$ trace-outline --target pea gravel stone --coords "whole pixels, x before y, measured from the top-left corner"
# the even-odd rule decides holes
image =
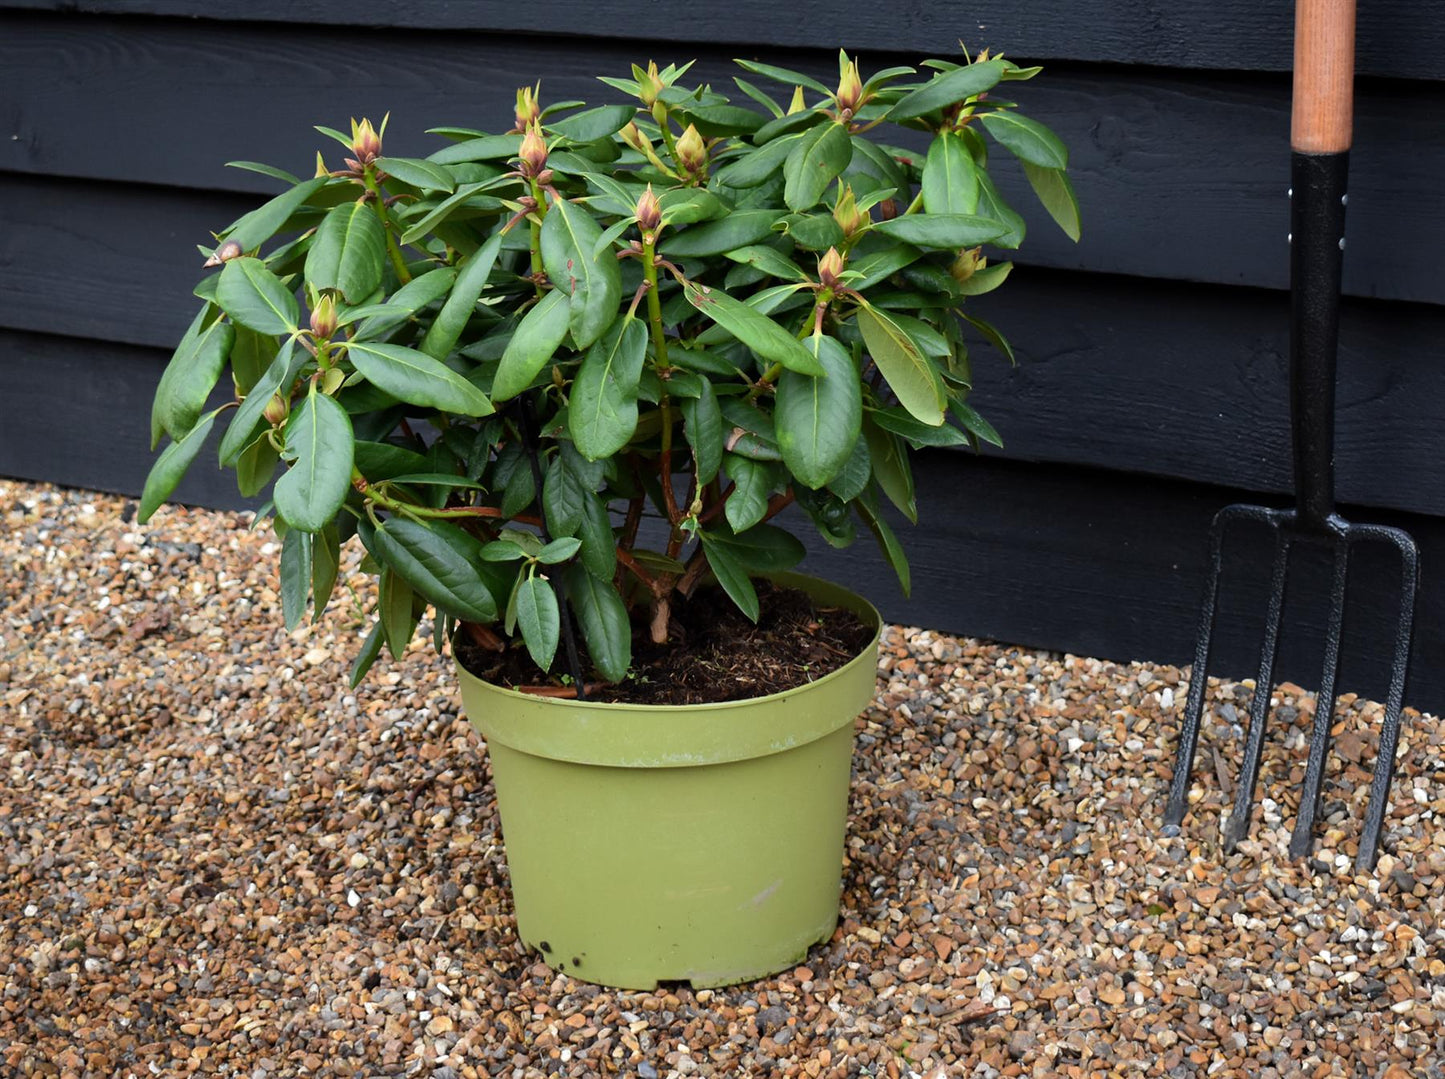
[[[1316,857],[1299,867],[1285,859],[1314,702],[1291,685],[1277,690],[1285,715],[1266,751],[1252,838],[1227,859],[1218,844],[1252,686],[1221,683],[1202,738],[1191,812],[1177,837],[1156,830],[1188,675],[1174,668],[1063,656],[899,627],[886,630],[876,702],[860,720],[839,932],[796,969],[748,987],[615,993],[555,973],[517,943],[488,769],[478,739],[460,716],[448,664],[419,641],[400,664],[383,657],[359,691],[346,688],[346,671],[375,599],[353,555],[326,615],[288,636],[280,626],[276,542],[239,514],[166,509],[142,529],[123,498],[0,480],[0,860],[0,1075],[106,1079],[193,1074],[242,1077],[845,1076],[1427,1076],[1445,1076],[1445,829],[1445,729],[1435,717],[1408,714],[1378,874],[1351,875],[1381,706],[1344,698]]]

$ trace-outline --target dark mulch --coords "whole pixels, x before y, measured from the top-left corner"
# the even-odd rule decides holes
[[[588,698],[600,701],[666,705],[712,703],[757,697],[792,689],[823,677],[858,655],[872,636],[872,629],[854,613],[842,608],[818,606],[804,592],[759,581],[760,619],[754,626],[720,589],[702,589],[674,606],[669,643],[652,644],[645,626],[635,626],[632,645],[633,665],[628,678],[622,683],[589,687]],[[460,637],[455,641],[458,658],[469,671],[494,684],[525,686],[558,684],[568,665],[563,648],[559,648],[550,679],[542,677],[519,640],[500,655],[481,649]],[[583,670],[591,670],[583,651]]]

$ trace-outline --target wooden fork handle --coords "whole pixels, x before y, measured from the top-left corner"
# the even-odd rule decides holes
[[[1291,148],[1297,152],[1316,154],[1348,151],[1352,140],[1352,102],[1355,30],[1355,0],[1296,0]]]

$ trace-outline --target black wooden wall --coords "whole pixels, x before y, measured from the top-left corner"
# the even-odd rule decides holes
[[[392,111],[389,151],[426,153],[425,126],[508,124],[514,88],[541,78],[548,99],[608,94],[590,75],[625,72],[629,61],[697,59],[699,76],[725,83],[731,57],[746,55],[828,74],[838,45],[860,50],[871,67],[988,45],[1047,68],[1016,96],[1065,138],[1086,223],[1077,247],[1048,227],[1015,172],[1003,179],[1035,226],[1009,285],[977,306],[1013,337],[1020,367],[979,363],[978,404],[1002,432],[1007,448],[981,458],[938,451],[919,464],[924,524],[908,538],[915,560],[915,596],[903,601],[870,548],[820,555],[818,571],[862,582],[891,618],[1072,652],[1181,661],[1189,656],[1208,518],[1224,501],[1285,499],[1290,483],[1286,406],[1288,121],[1292,18],[1289,0],[904,1],[732,0],[727,4],[464,0],[0,0],[0,474],[134,493],[150,464],[145,435],[151,389],[191,314],[195,245],[272,190],[263,177],[221,167],[224,160],[253,158],[308,172],[320,139],[310,126]],[[1445,0],[1381,0],[1360,10],[1356,137],[1350,204],[1338,426],[1339,491],[1353,517],[1404,523],[1423,543],[1426,564],[1411,698],[1439,710],[1445,697],[1445,184]],[[1376,693],[1389,609],[1389,567],[1366,560],[1358,574],[1346,684]],[[1304,586],[1286,673],[1309,684],[1321,611],[1316,588]],[[1246,589],[1233,596],[1221,668],[1244,676],[1254,633]],[[180,495],[203,504],[236,504],[229,477],[199,465]]]

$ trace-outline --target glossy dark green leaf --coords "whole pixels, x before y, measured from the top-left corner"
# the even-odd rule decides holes
[[[302,184],[300,178],[284,170],[264,163],[242,160],[226,162],[226,167],[236,168],[243,171],[247,171],[277,179],[294,187]]]
[[[318,227],[305,264],[305,280],[314,290],[338,290],[348,303],[359,303],[372,294],[381,283],[386,255],[385,233],[370,203],[349,202],[330,209]]]
[[[790,569],[802,561],[806,554],[806,549],[801,541],[789,531],[771,524],[760,524],[740,534],[721,529],[709,530],[708,537],[714,545],[724,547],[751,572],[770,573]]]
[[[283,539],[280,563],[280,589],[284,622],[288,631],[294,630],[304,618],[307,602],[310,596],[312,572],[312,537],[310,533],[290,528]]]
[[[851,501],[862,493],[871,478],[871,461],[866,440],[860,432],[844,465],[828,484],[828,489],[845,502]]]
[[[845,234],[835,218],[829,213],[791,215],[786,220],[787,234],[797,245],[810,251],[819,251],[824,252],[831,247],[842,247],[845,241]]]
[[[922,173],[921,191],[925,210],[930,214],[973,215],[978,211],[979,189],[976,165],[961,137],[945,130],[935,136],[930,146]]]
[[[476,417],[486,416],[495,411],[490,401],[476,386],[444,364],[423,352],[398,345],[354,341],[348,344],[347,355],[353,365],[367,380],[395,398],[415,405]]]
[[[936,426],[922,423],[902,408],[886,408],[870,412],[870,420],[879,427],[902,437],[916,446],[944,447],[967,444],[968,440],[964,433],[946,423]]]
[[[314,535],[312,546],[311,586],[314,598],[313,622],[319,621],[328,604],[338,578],[340,566],[340,539],[337,527],[333,522]]]
[[[780,215],[774,210],[748,210],[733,212],[725,217],[692,226],[680,232],[664,238],[661,247],[662,253],[671,258],[691,258],[712,256],[755,243],[772,235],[774,224]]]
[[[795,488],[797,505],[813,523],[820,534],[829,545],[840,549],[851,545],[856,539],[856,525],[847,503],[826,487],[815,490],[801,486]]]
[[[519,152],[522,139],[520,134],[488,135],[452,144],[429,155],[428,160],[437,164],[448,165],[460,162],[502,160],[516,157]]]
[[[277,343],[275,338],[246,328],[233,326],[234,338],[229,357],[234,386],[238,397],[244,397],[266,372],[276,354]]]
[[[825,486],[845,464],[861,434],[862,396],[858,369],[848,351],[833,338],[822,336],[804,342],[815,347],[824,375],[810,376],[784,370],[777,383],[774,415],[778,444],[786,465],[796,478],[813,489]]]
[[[664,223],[673,226],[680,226],[713,219],[726,212],[727,208],[718,197],[708,190],[700,188],[682,188],[663,192],[658,199]]]
[[[615,133],[632,121],[637,112],[636,105],[607,105],[580,112],[559,120],[551,120],[545,125],[548,130],[573,142],[586,143],[605,138]]]
[[[516,181],[503,177],[495,177],[463,184],[451,195],[417,218],[414,214],[406,219],[405,227],[400,239],[403,244],[413,244],[429,235],[440,226],[447,224],[451,218],[464,214],[471,216],[494,211],[499,214],[504,207],[498,198],[482,193],[495,190],[500,194],[506,193],[502,189]]]
[[[631,664],[631,627],[625,605],[610,581],[600,580],[579,564],[574,564],[565,571],[568,598],[577,618],[587,650],[598,673],[610,683],[624,679]]]
[[[215,302],[237,323],[264,334],[275,335],[291,334],[296,332],[300,315],[298,303],[291,291],[257,258],[240,257],[226,261],[217,284]]]
[[[919,346],[887,313],[868,305],[859,310],[857,321],[869,354],[903,407],[922,422],[935,426],[943,424],[946,392],[936,365],[927,357]]]
[[[561,290],[551,290],[527,312],[518,325],[503,354],[492,387],[492,399],[496,401],[508,400],[527,388],[546,363],[551,360],[567,333],[569,324],[569,298]]]
[[[708,138],[716,138],[751,134],[760,128],[765,118],[753,109],[726,104],[700,105],[687,104],[678,108],[685,122],[693,123],[701,134]]]
[[[551,461],[544,476],[542,500],[547,526],[553,536],[565,537],[574,536],[580,527],[586,511],[585,503],[594,492],[566,454],[559,452]]]
[[[155,449],[163,433],[174,439],[183,438],[196,423],[212,390],[219,380],[235,341],[235,329],[207,305],[198,315],[171,357],[156,389],[151,415],[151,449]]]
[[[295,379],[309,355],[289,338],[281,346],[270,365],[243,400],[220,443],[219,454],[222,465],[233,465],[246,446],[250,444],[262,419],[266,405],[279,390],[288,398]]]
[[[352,665],[349,680],[349,688],[356,689],[379,656],[385,642],[383,623],[379,618],[368,634]]]
[[[645,359],[648,336],[647,325],[637,318],[628,317],[618,320],[608,332],[591,347],[579,368],[571,389],[567,428],[577,448],[584,457],[594,460],[610,457],[630,441],[636,429],[638,384]]]
[[[264,432],[253,440],[238,456],[235,464],[238,488],[242,495],[249,498],[259,494],[273,480],[280,459],[279,454],[268,436],[269,432]]]
[[[354,455],[351,421],[344,410],[335,400],[316,391],[314,387],[293,410],[286,428],[285,456],[290,460],[290,467],[275,483],[274,496],[277,512],[290,528],[314,533],[324,527],[337,513],[349,489]]]
[[[740,158],[726,165],[717,175],[717,182],[726,186],[738,189],[752,188],[762,184],[779,170],[792,150],[804,137],[807,132],[797,132],[774,139],[758,148],[750,150]]]
[[[827,189],[848,166],[853,155],[853,143],[845,125],[831,121],[809,129],[791,150],[783,166],[785,181],[784,201],[794,211],[806,210],[817,204]]]
[[[703,551],[709,566],[724,591],[749,620],[756,623],[759,616],[759,602],[755,587],[749,577],[746,568],[733,551],[723,544],[715,542],[710,534],[704,531],[700,533]]]
[[[816,358],[791,334],[766,315],[726,294],[720,289],[690,284],[685,289],[687,299],[695,308],[720,325],[768,363],[777,363],[790,370],[806,374],[819,374],[823,370]]]
[[[417,312],[447,294],[454,284],[457,274],[452,267],[439,267],[418,276],[394,292],[384,303],[364,305],[343,310],[337,320],[343,326],[359,321],[362,322],[351,335],[352,340],[362,341],[379,336],[406,321]]]
[[[979,213],[1003,224],[1005,232],[992,242],[994,246],[1015,250],[1022,243],[1026,233],[1026,226],[1023,218],[1003,198],[986,171],[980,170],[978,175],[980,196]]]
[[[580,550],[582,540],[575,537],[568,537],[553,540],[543,546],[536,556],[539,562],[549,565],[553,565],[568,561]]]
[[[1011,346],[998,329],[984,319],[962,313],[962,318],[976,329],[997,349],[1008,359],[1011,365],[1017,366],[1017,359]]]
[[[909,190],[909,180],[908,175],[901,163],[887,150],[867,138],[859,138],[854,141],[854,156],[851,166],[854,171],[863,171],[874,177],[883,187],[890,187],[900,194]]]
[[[703,379],[698,397],[683,399],[680,404],[684,419],[684,436],[693,451],[696,477],[699,484],[706,484],[714,479],[721,465],[724,446],[724,434],[722,417],[711,382]]]
[[[390,517],[374,534],[374,546],[386,563],[400,574],[414,590],[439,610],[465,621],[483,623],[492,621],[497,615],[496,603],[478,568],[482,543],[456,526],[445,522],[432,522],[426,525],[400,517]]]
[[[355,467],[372,483],[411,473],[424,472],[429,466],[428,458],[410,449],[390,443],[357,439],[353,456]]]
[[[233,223],[221,235],[222,239],[235,241],[246,252],[254,251],[278,232],[301,206],[329,182],[327,177],[316,177],[278,195]]]
[[[859,274],[858,278],[849,282],[851,288],[866,290],[885,280],[922,257],[924,253],[914,245],[901,243],[854,259],[850,264],[849,271]]]
[[[859,516],[874,535],[882,552],[896,573],[905,598],[911,594],[911,571],[904,551],[891,528],[876,507],[867,500],[861,499],[853,503]]]
[[[503,238],[499,235],[493,237],[477,251],[465,259],[456,275],[455,281],[442,307],[429,327],[419,350],[437,360],[443,360],[451,352],[476,309],[476,305],[496,261]]]
[[[146,479],[139,507],[138,522],[144,524],[171,495],[200,450],[209,434],[219,410],[205,414],[183,438],[168,445],[157,458]]]
[[[580,561],[592,575],[601,580],[611,581],[616,567],[616,549],[615,536],[606,505],[601,496],[593,494],[584,503],[584,514],[577,534],[582,543]]]
[[[529,655],[542,671],[548,671],[555,655],[560,633],[560,614],[555,592],[550,582],[539,576],[528,576],[521,579],[516,592],[516,609],[517,623]]]
[[[903,97],[887,114],[887,118],[894,121],[915,118],[946,107],[989,90],[1001,80],[1005,72],[1004,61],[995,59],[964,66],[935,76],[927,83]]]
[[[1063,170],[1041,167],[1026,160],[1021,163],[1026,175],[1041,203],[1053,219],[1071,240],[1078,242],[1081,235],[1081,227],[1079,206],[1071,183]]]
[[[569,326],[576,349],[583,350],[591,346],[616,319],[621,295],[621,275],[617,260],[610,249],[595,251],[603,231],[586,210],[564,199],[552,201],[541,228],[541,246],[544,268],[555,289],[567,295],[569,303]]]
[[[400,659],[413,635],[418,621],[414,611],[414,593],[412,587],[394,568],[387,566],[380,573],[378,610],[384,639],[393,659]]]
[[[741,533],[761,522],[767,511],[768,502],[774,487],[776,475],[775,466],[730,452],[725,454],[723,467],[735,486],[724,504],[724,514],[734,533]]]
[[[376,160],[376,166],[403,183],[422,190],[440,191],[450,193],[454,191],[456,186],[455,179],[447,169],[433,162],[420,159],[383,157]]]
[[[999,221],[977,215],[925,213],[902,216],[873,224],[872,231],[921,247],[952,250],[975,246],[996,240],[1007,232],[1007,226]]]
[[[1068,151],[1061,141],[1047,126],[1013,111],[982,112],[978,118],[985,130],[997,141],[1008,149],[1022,161],[1047,169],[1065,169],[1068,163]]]
[[[963,296],[983,295],[999,287],[1009,275],[1013,268],[1013,262],[1004,262],[990,265],[976,271],[969,277],[958,284],[959,291]]]
[[[865,420],[864,430],[869,449],[873,475],[879,486],[892,503],[913,523],[917,523],[917,510],[914,481],[905,446],[898,437]]]
[[[831,91],[819,81],[807,75],[788,69],[751,60],[737,59],[733,61],[751,73],[789,85],[808,88],[826,96],[830,95]]]
[[[949,410],[964,428],[981,440],[1001,448],[1003,444],[1001,437],[992,425],[967,403],[961,400],[955,400],[950,403]]]
[[[790,281],[801,281],[808,280],[807,274],[795,263],[785,255],[773,248],[761,245],[749,245],[726,253],[726,257],[735,262],[756,267],[771,276]]]

